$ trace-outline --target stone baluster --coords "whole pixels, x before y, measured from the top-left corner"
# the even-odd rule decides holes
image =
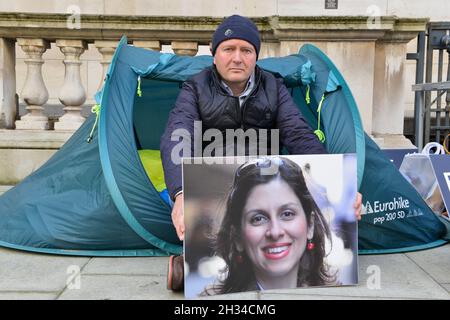
[[[49,95],[42,76],[42,66],[45,62],[42,58],[43,53],[50,47],[50,43],[43,39],[32,39],[18,38],[17,41],[19,45],[26,54],[27,58],[25,62],[27,66],[27,74],[24,86],[21,93],[21,97],[27,105],[27,114],[21,117],[21,119],[15,122],[16,129],[45,130],[52,129],[47,116],[43,115],[43,105],[47,102]]]
[[[112,58],[114,54],[117,47],[118,43],[117,41],[107,41],[99,40],[94,42],[95,45],[98,50],[102,55],[102,59],[101,62],[100,62],[103,68],[102,74],[99,85],[97,89],[98,92],[102,89],[108,68],[112,60]]]
[[[81,114],[82,106],[86,99],[86,93],[84,88],[81,83],[80,70],[81,63],[80,58],[81,54],[87,49],[87,45],[85,41],[79,40],[57,40],[56,44],[65,56],[64,62],[65,66],[65,76],[64,83],[60,91],[59,99],[64,106],[65,113],[55,124],[55,130],[68,131],[74,131],[78,129],[84,121],[85,119]]]
[[[1,69],[0,75],[0,128],[15,129],[16,111],[16,62],[15,39],[10,39],[0,38],[0,71]]]
[[[160,41],[133,41],[133,45],[136,47],[138,47],[152,50],[157,51],[161,51],[161,46]]]
[[[172,41],[171,46],[173,50],[177,55],[181,55],[194,56],[197,54],[198,50],[198,43],[196,42],[188,42],[176,41]]]

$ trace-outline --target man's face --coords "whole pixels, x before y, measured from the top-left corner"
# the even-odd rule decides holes
[[[232,39],[221,42],[216,50],[214,58],[214,63],[216,66],[217,70],[224,81],[228,84],[239,84],[246,83],[253,72],[256,64],[256,57],[257,59],[256,51],[252,44],[244,40],[236,39]]]

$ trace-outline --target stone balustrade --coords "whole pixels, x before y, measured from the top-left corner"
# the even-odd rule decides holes
[[[178,17],[82,15],[78,25],[69,24],[68,14],[0,13],[0,93],[2,101],[0,108],[0,148],[11,148],[9,136],[15,131],[28,131],[36,136],[41,132],[44,141],[50,132],[61,133],[68,138],[83,122],[82,107],[93,104],[92,94],[88,94],[80,74],[84,53],[95,48],[101,56],[95,88],[100,89],[117,44],[122,35],[127,35],[130,44],[144,48],[159,51],[168,46],[176,54],[193,56],[209,46],[213,32],[222,19],[207,17]],[[291,17],[272,16],[252,18],[261,32],[262,44],[259,58],[297,53],[302,44],[312,43],[319,47],[332,59],[343,74],[355,96],[366,132],[377,138],[381,145],[388,145],[391,137],[397,146],[409,147],[411,143],[403,137],[404,100],[407,89],[404,85],[406,54],[406,44],[417,36],[417,32],[425,30],[428,19],[411,19],[388,16],[380,17],[375,25],[368,17]],[[42,74],[46,65],[45,52],[54,44],[63,55],[64,80],[58,83],[61,115],[52,120],[44,114],[49,97],[48,86]],[[26,78],[21,88],[16,88],[15,60],[18,49],[26,55]],[[19,117],[17,110],[18,100],[26,104],[26,114]],[[59,148],[58,142],[51,148]],[[55,141],[61,141],[60,134]]]

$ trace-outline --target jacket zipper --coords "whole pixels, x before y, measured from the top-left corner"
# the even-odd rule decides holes
[[[240,98],[238,97],[233,97],[236,99],[237,113],[240,117],[239,121],[240,123],[241,129],[244,129],[244,125],[243,118],[244,114],[243,113],[243,109],[245,105],[245,103],[243,103],[242,107],[240,104]]]
[[[257,88],[260,83],[260,74],[258,74],[258,78],[256,80],[256,74],[255,77],[255,81],[254,86],[251,91],[248,95],[244,102],[242,106],[239,105],[239,96],[238,99],[238,106],[240,107],[241,115],[241,128],[244,129],[244,119],[245,111],[248,99],[251,98],[254,93],[257,89]]]

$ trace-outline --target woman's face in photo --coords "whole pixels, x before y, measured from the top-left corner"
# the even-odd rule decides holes
[[[280,277],[297,275],[299,262],[305,250],[307,239],[307,223],[305,214],[300,201],[292,189],[284,180],[278,178],[266,183],[255,186],[250,192],[243,210],[241,225],[242,225],[242,245],[246,253],[252,262],[257,276],[262,277]]]

